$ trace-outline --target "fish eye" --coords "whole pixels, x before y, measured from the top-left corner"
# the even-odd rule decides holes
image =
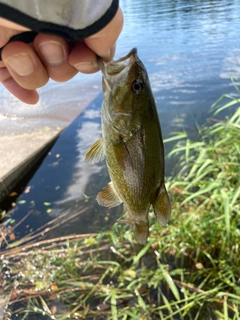
[[[143,82],[139,79],[137,79],[133,81],[132,84],[132,91],[138,95],[140,95],[143,88]]]

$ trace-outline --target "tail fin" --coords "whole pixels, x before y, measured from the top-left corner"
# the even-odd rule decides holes
[[[141,244],[144,245],[146,244],[149,233],[149,226],[148,222],[142,222],[141,224],[135,223],[133,227],[135,235],[136,240]]]
[[[119,220],[120,223],[126,223],[132,225],[135,237],[138,243],[144,245],[146,244],[149,233],[149,225],[148,218],[144,221],[138,218],[138,216],[132,218],[133,215],[129,215],[129,213],[127,213],[124,217]]]

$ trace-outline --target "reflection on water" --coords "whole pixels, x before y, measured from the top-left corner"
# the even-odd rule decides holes
[[[86,151],[91,144],[100,137],[101,133],[99,104],[101,105],[102,97],[100,94],[77,119],[66,129],[31,180],[12,211],[12,218],[18,220],[31,210],[31,215],[20,225],[15,230],[15,236],[19,237],[28,234],[29,230],[33,231],[50,220],[61,215],[63,213],[71,215],[87,207],[88,209],[85,213],[81,215],[76,223],[76,219],[55,230],[51,233],[51,237],[67,234],[80,233],[98,232],[104,227],[110,227],[121,214],[123,210],[121,206],[109,217],[110,211],[98,205],[95,199],[96,195],[109,181],[105,163],[92,164],[84,163],[83,159]]]
[[[89,79],[86,75],[78,75],[73,79],[66,83],[55,83],[51,80],[46,87],[39,89],[40,95],[40,101],[35,105],[28,105],[9,95],[3,86],[0,86],[0,95],[1,99],[0,110],[0,135],[7,135],[19,133],[30,132],[40,128],[48,127],[53,128],[60,127],[64,128],[81,112],[86,108],[91,101],[98,95],[101,89],[101,77],[99,73],[93,75],[89,75]]]
[[[240,3],[236,1],[195,1],[177,0],[167,1],[163,0],[153,1],[136,1],[122,0],[121,4],[125,13],[125,28],[119,42],[118,51],[122,56],[131,47],[138,46],[140,56],[144,61],[149,73],[154,93],[159,104],[159,111],[170,112],[174,115],[181,112],[182,108],[206,112],[210,105],[223,93],[231,91],[229,77],[239,75],[239,69],[240,51],[238,38],[236,34],[240,24]]]

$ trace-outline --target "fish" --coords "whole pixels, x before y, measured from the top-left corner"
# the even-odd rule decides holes
[[[111,182],[97,194],[96,199],[99,205],[111,208],[124,203],[125,215],[121,221],[132,225],[136,240],[141,244],[146,244],[149,234],[149,223],[148,214],[151,207],[159,224],[165,226],[169,221],[171,214],[171,205],[164,181],[164,149],[160,124],[155,102],[146,69],[137,54],[137,49],[133,48],[126,56],[115,61],[107,62],[98,57],[98,64],[102,74],[103,100],[101,112],[102,137],[95,142],[87,151],[85,155],[85,162],[97,162],[105,159]]]

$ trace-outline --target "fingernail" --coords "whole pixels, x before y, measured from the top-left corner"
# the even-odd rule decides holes
[[[103,53],[99,54],[100,57],[106,62],[108,62],[112,61],[113,58],[115,54],[116,49],[116,45],[114,44],[111,48]]]
[[[11,56],[7,58],[6,62],[18,75],[23,76],[27,76],[33,73],[34,71],[34,64],[32,59],[30,55],[26,53],[22,52]]]
[[[112,61],[113,58],[115,54],[116,49],[116,45],[114,44],[105,54],[101,56],[106,62],[108,62]]]
[[[82,72],[93,72],[98,70],[99,68],[97,63],[93,62],[81,62],[83,63],[79,63],[73,66],[79,71]]]
[[[51,65],[57,65],[62,63],[66,58],[66,53],[64,47],[59,43],[55,41],[45,41],[47,42],[43,42],[39,45],[39,49],[43,57],[46,62],[47,63]]]
[[[112,56],[111,52],[112,54],[112,50],[110,49],[104,54],[105,55],[101,57],[106,61],[108,61],[112,60],[111,57],[112,59],[111,55]]]

